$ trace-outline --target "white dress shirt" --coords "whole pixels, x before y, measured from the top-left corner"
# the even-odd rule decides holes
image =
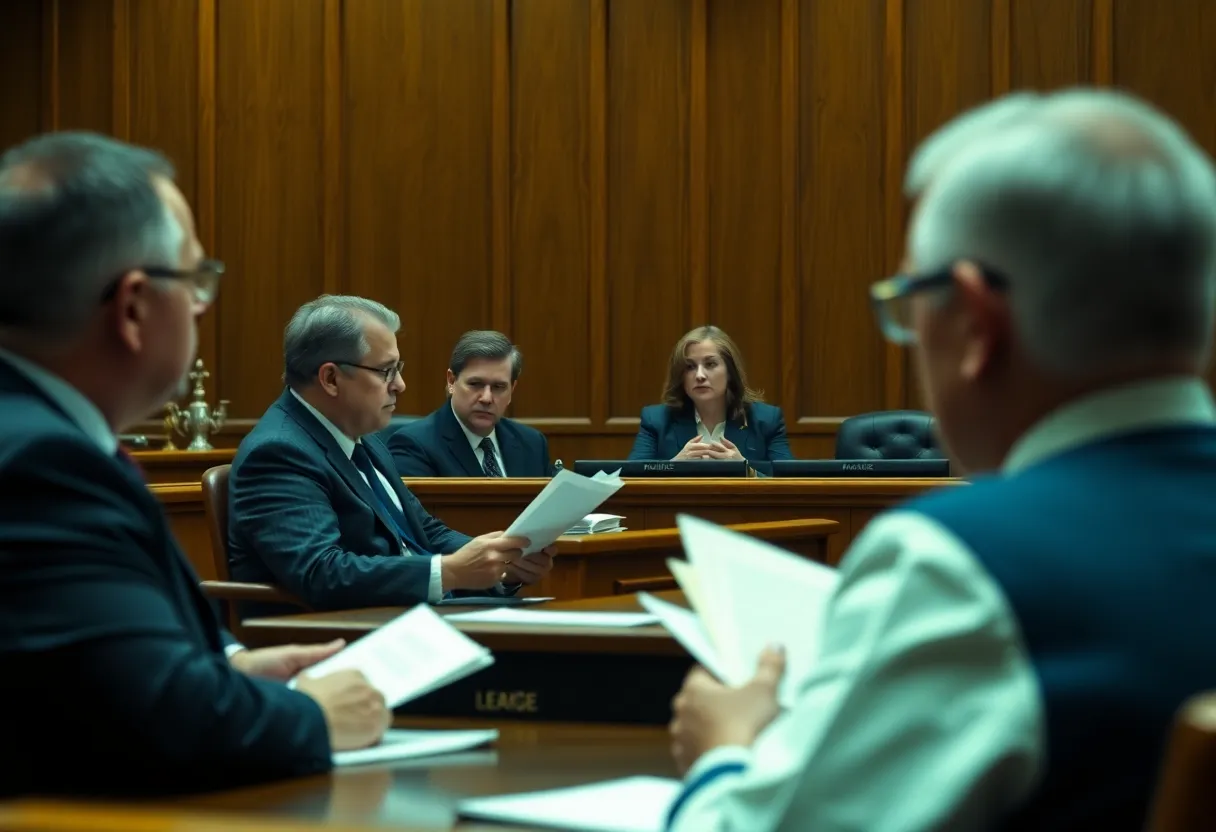
[[[352,457],[357,440],[353,440],[338,428],[319,411],[292,390],[292,394],[329,432],[348,459]],[[442,600],[444,593],[442,582],[442,566],[440,557],[432,555],[428,591],[428,602],[434,604]],[[397,509],[404,514],[401,503],[391,483],[381,471],[373,466],[378,479]],[[402,554],[406,556],[422,556],[421,553],[412,553],[404,542],[399,540]],[[365,474],[356,467],[361,478],[371,487]]]
[[[1014,615],[1000,587],[961,540],[933,520],[913,512],[895,510],[873,519],[840,564],[841,582],[828,610],[822,655],[793,708],[780,715],[749,748],[721,747],[701,756],[686,776],[686,798],[670,828],[679,832],[862,831],[982,829],[1028,797],[1043,773],[1046,745],[1044,703]],[[1216,407],[1203,381],[1189,378],[1170,378],[1112,389],[1073,402],[1042,419],[1013,446],[1001,470],[1009,475],[1073,448],[1126,432],[1169,426],[1216,423]]]
[[[694,411],[698,433],[701,438],[702,442],[710,444],[715,443],[719,443],[724,439],[727,422],[725,418],[711,429],[706,428],[699,413]]]
[[[119,442],[104,416],[94,403],[66,381],[33,362],[4,349],[0,349],[0,357],[15,368],[59,407],[100,449],[106,456],[113,456],[118,452]],[[229,657],[245,649],[243,645],[235,642],[225,646],[225,652]]]
[[[456,413],[453,406],[453,414],[472,448],[480,468],[484,473],[485,468],[484,461],[484,450],[480,447],[484,437],[479,436],[471,431],[464,423]],[[504,477],[508,475],[496,434],[496,430],[492,430],[488,437],[491,441],[498,467]]]

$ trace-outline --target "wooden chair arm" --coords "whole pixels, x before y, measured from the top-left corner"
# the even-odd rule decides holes
[[[619,579],[614,581],[613,586],[614,595],[623,595],[632,594],[643,591],[648,592],[654,592],[678,589],[678,585],[673,576],[658,576],[654,577],[629,579]]]
[[[199,583],[200,587],[207,596],[217,601],[231,602],[250,601],[256,602],[289,604],[297,607],[306,608],[302,602],[275,586],[269,584],[206,580]]]

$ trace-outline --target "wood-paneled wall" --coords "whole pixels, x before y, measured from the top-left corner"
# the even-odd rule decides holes
[[[442,377],[453,340],[465,329],[488,327],[509,332],[527,357],[512,412],[547,431],[557,457],[622,456],[629,448],[640,406],[657,400],[670,344],[694,323],[717,322],[741,343],[755,383],[784,408],[797,453],[827,453],[840,416],[917,403],[905,354],[884,345],[871,321],[864,287],[897,266],[906,211],[900,190],[903,161],[918,140],[957,111],[1013,88],[1092,83],[1123,85],[1162,105],[1216,150],[1216,3],[1206,0],[6,0],[0,7],[0,144],[50,128],[92,128],[163,148],[176,160],[208,250],[230,264],[221,302],[202,322],[202,354],[212,372],[212,397],[231,399],[233,441],[279,392],[281,328],[298,304],[325,291],[376,297],[401,312],[407,383],[399,412],[424,413],[442,401]]]

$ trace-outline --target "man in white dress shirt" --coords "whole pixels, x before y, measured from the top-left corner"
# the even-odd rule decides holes
[[[674,701],[673,752],[688,775],[668,821],[677,832],[969,829],[1142,829],[1172,716],[1189,695],[1216,686],[1215,605],[1216,410],[1203,378],[1211,346],[1216,277],[1216,178],[1210,161],[1174,123],[1146,105],[1114,92],[1076,90],[993,105],[928,143],[910,166],[909,195],[921,196],[908,234],[908,273],[871,287],[885,336],[913,347],[926,398],[953,460],[978,475],[970,485],[942,487],[872,521],[841,563],[839,588],[827,610],[822,655],[791,710],[780,712],[773,692],[785,669],[779,650],[764,655],[754,682],[733,690],[695,669]],[[817,621],[790,621],[791,638]]]

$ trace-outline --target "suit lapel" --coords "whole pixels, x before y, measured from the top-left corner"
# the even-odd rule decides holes
[[[517,472],[528,468],[523,445],[518,436],[506,419],[501,419],[496,428],[496,437],[506,470],[503,475],[510,476],[512,471]]]
[[[450,398],[440,409],[441,432],[449,450],[468,476],[475,477],[484,476],[484,471],[478,463],[476,457],[460,424],[451,407]]]
[[[430,542],[420,521],[413,509],[414,499],[402,482],[391,456],[379,440],[373,437],[365,437],[363,444],[378,470],[384,472],[402,508],[402,513],[410,527],[409,532],[418,543],[429,546]]]
[[[749,450],[754,450],[752,440],[752,434],[750,430],[735,422],[729,422],[725,432],[725,438],[732,442],[746,458]]]
[[[373,512],[391,539],[398,539],[395,525],[376,499],[370,487],[351,460],[342,450],[327,429],[305,408],[295,399],[290,390],[285,390],[278,403],[318,444],[324,450],[328,463],[335,468],[346,484]]]

